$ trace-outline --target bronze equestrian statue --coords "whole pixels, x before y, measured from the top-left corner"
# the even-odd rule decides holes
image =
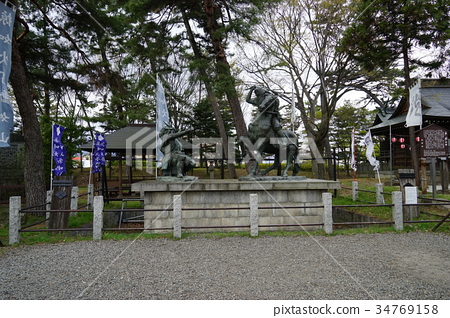
[[[247,96],[246,101],[251,104],[257,106],[257,112],[253,120],[249,125],[248,130],[248,136],[253,145],[257,145],[257,151],[261,159],[263,153],[274,154],[275,158],[273,165],[261,172],[261,175],[265,175],[270,171],[279,167],[281,163],[280,160],[280,152],[285,146],[287,163],[282,175],[287,178],[289,169],[293,164],[293,177],[299,172],[300,166],[297,161],[298,149],[298,137],[293,131],[282,129],[280,121],[281,117],[279,111],[279,101],[278,96],[273,93],[269,90],[261,87],[252,86]],[[257,176],[259,160],[248,176]],[[271,144],[271,139],[276,142]],[[255,98],[252,97],[254,93]]]

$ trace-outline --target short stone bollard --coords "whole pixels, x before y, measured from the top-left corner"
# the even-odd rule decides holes
[[[214,172],[215,168],[214,161],[210,161],[208,168],[208,172],[209,172],[210,179],[214,179]]]
[[[181,195],[174,195],[173,198],[173,236],[176,238],[181,238],[182,234],[181,228],[182,220],[182,204]]]
[[[46,226],[48,229],[50,225],[49,224],[50,216],[51,212],[48,212],[51,210],[52,202],[53,190],[49,190],[47,191],[46,208],[47,212],[46,213]]]
[[[20,237],[21,220],[20,216],[21,202],[21,197],[19,196],[11,196],[9,202],[9,244],[12,245],[18,243],[19,243]]]
[[[352,199],[353,201],[357,201],[358,199],[358,182],[356,181],[352,181]]]
[[[376,203],[379,204],[385,204],[385,202],[383,194],[383,185],[382,183],[378,183],[377,185],[376,183]]]
[[[328,192],[324,192],[323,194],[322,192],[322,198],[324,206],[324,230],[326,234],[332,234],[333,230],[332,208],[332,194]]]
[[[104,203],[103,196],[95,196],[93,202],[93,209],[94,213],[93,218],[93,240],[100,240],[102,239],[103,219],[103,213]]]
[[[258,205],[258,194],[251,194],[249,195],[250,201],[250,235],[253,237],[258,236],[259,232],[259,226]]]
[[[392,191],[392,201],[393,205],[392,212],[394,223],[394,229],[399,231],[403,230],[403,221],[402,200],[402,192],[398,191],[394,191],[393,193]]]
[[[78,204],[79,188],[77,187],[72,187],[71,192],[71,196],[70,209],[73,210],[77,210],[78,208]],[[77,214],[77,212],[71,212],[70,215],[72,216],[76,216]]]
[[[87,202],[88,208],[87,206],[88,210],[91,206],[92,207],[94,195],[94,186],[93,184],[89,184],[88,187],[88,191]]]

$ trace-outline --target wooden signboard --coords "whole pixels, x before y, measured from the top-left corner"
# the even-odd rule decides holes
[[[419,132],[420,140],[420,154],[422,158],[431,158],[448,157],[448,131],[437,125],[433,124],[424,128]]]

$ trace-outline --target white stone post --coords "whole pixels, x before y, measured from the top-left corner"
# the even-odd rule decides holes
[[[72,187],[71,192],[71,196],[70,209],[73,210],[77,210],[78,208],[78,198],[79,188],[77,187]],[[72,216],[76,216],[77,214],[77,212],[71,212],[70,215]]]
[[[324,230],[326,234],[332,234],[333,230],[332,208],[332,194],[328,192],[324,192],[323,194],[322,192],[322,197],[324,208],[323,220],[324,222]]]
[[[383,185],[382,183],[378,183],[377,185],[376,183],[376,203],[379,204],[384,204],[385,202],[384,197],[382,193],[383,193]]]
[[[88,209],[92,206],[93,202],[94,192],[94,186],[93,184],[89,184],[88,187],[88,195],[87,199]]]
[[[176,238],[181,238],[182,234],[181,228],[182,218],[182,204],[181,195],[174,195],[173,198],[173,236]]]
[[[103,211],[104,203],[103,196],[95,196],[93,202],[93,209],[94,213],[93,218],[93,240],[100,240],[102,239],[103,219]]]
[[[52,204],[52,200],[53,190],[49,190],[47,191],[46,204],[46,211],[47,209],[46,216],[46,227],[49,228],[49,221],[51,212],[49,212],[51,209]]]
[[[9,202],[9,244],[12,245],[18,243],[19,243],[20,237],[20,232],[19,232],[21,225],[20,211],[21,207],[21,197],[19,196],[11,196]]]
[[[353,201],[357,201],[358,199],[358,181],[352,181],[352,199]]]
[[[252,237],[257,236],[258,236],[258,232],[259,228],[258,229],[259,224],[258,209],[258,194],[250,194],[250,233]]]
[[[392,191],[392,204],[393,202],[392,214],[394,222],[394,228],[399,231],[403,230],[403,222],[402,201],[402,192],[398,191],[394,191],[393,193]]]

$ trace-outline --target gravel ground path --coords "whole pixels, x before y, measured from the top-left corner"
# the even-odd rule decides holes
[[[0,299],[333,299],[450,299],[450,236],[426,233],[392,233],[340,236],[270,237],[248,238],[235,237],[216,239],[199,238],[178,240],[163,239],[128,241],[87,241],[61,244],[25,246],[9,249],[0,255]]]

